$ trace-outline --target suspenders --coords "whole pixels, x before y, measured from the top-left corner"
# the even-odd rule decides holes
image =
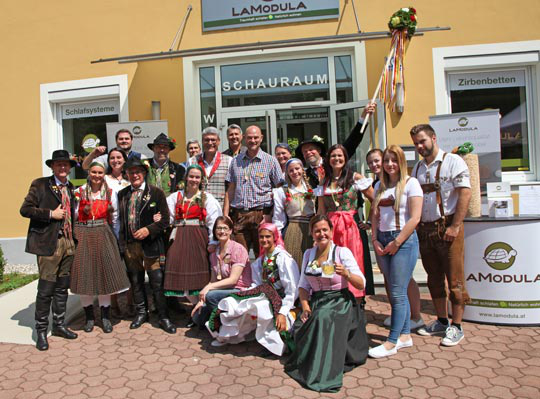
[[[379,202],[378,207],[393,207],[395,203],[395,198],[391,197],[383,199],[382,198]],[[395,220],[396,230],[400,230],[401,229],[400,222],[400,215],[399,208],[398,210],[394,210],[395,216]],[[411,177],[409,177],[406,182],[405,187],[408,182],[410,178]]]
[[[445,215],[441,192],[440,178],[440,174],[441,168],[447,153],[445,152],[442,160],[439,164],[436,171],[435,182],[433,183],[422,184],[421,187],[424,194],[428,194],[436,191],[436,196],[437,202],[441,216],[441,219],[445,220]],[[417,166],[415,173],[415,178],[418,178],[418,172],[419,166]]]

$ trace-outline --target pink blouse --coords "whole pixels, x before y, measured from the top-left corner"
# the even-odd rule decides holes
[[[348,288],[348,282],[346,278],[335,273],[332,278],[321,277],[321,267],[313,269],[310,264],[314,259],[317,248],[314,247],[307,250],[304,254],[300,279],[299,286],[309,292],[314,292],[324,290],[333,290],[335,291]],[[360,270],[352,253],[347,247],[336,247],[334,262],[343,264],[350,273],[361,276],[365,283],[365,278]],[[331,257],[334,250],[335,244],[332,243],[330,251],[329,258]]]
[[[220,246],[218,245],[215,251],[210,254],[210,263],[213,271],[216,276],[221,275],[222,279],[229,278],[232,267],[236,265],[243,267],[243,271],[234,288],[242,290],[249,288],[252,282],[251,274],[251,270],[248,253],[244,246],[232,240],[229,240],[223,262],[219,260],[218,254],[220,253]]]

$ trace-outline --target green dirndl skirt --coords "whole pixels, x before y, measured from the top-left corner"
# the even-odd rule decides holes
[[[312,314],[306,322],[302,325],[299,316],[296,321],[302,326],[294,334],[295,349],[285,364],[285,372],[304,387],[318,392],[337,392],[342,386],[343,373],[365,363],[368,352],[368,339],[366,331],[366,322],[364,312],[357,303],[352,293],[347,288],[340,291],[318,291],[313,294],[311,300]]]

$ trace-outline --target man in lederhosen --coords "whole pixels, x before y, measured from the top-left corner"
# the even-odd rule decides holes
[[[163,289],[163,272],[160,266],[164,259],[165,250],[163,239],[163,231],[169,226],[169,213],[164,192],[159,188],[145,182],[147,167],[140,158],[135,157],[126,161],[125,168],[131,185],[118,192],[118,197],[120,224],[119,240],[120,250],[125,259],[132,288],[133,298],[136,309],[136,316],[130,326],[131,329],[139,328],[144,322],[148,321],[148,309],[144,285],[146,271],[148,275],[159,317],[159,326],[165,331],[172,334],[176,333],[176,328],[169,318],[166,301]],[[162,214],[160,220],[155,223],[154,216],[158,213]]]
[[[23,217],[31,218],[26,243],[26,252],[36,254],[39,271],[39,276],[35,315],[37,336],[36,348],[43,351],[49,348],[47,339],[48,319],[52,304],[53,321],[52,335],[70,339],[77,339],[77,334],[68,329],[65,324],[65,318],[68,294],[68,289],[70,285],[70,271],[74,256],[75,242],[73,235],[73,226],[74,204],[73,186],[68,179],[69,172],[76,162],[70,158],[70,154],[65,150],[56,150],[46,164],[54,171],[52,176],[39,178],[33,181],[21,207],[20,212]]]
[[[421,221],[418,226],[421,258],[428,277],[427,282],[438,319],[417,331],[421,335],[442,335],[441,346],[455,346],[463,339],[464,333],[461,325],[464,307],[470,300],[465,287],[464,268],[464,237],[463,220],[467,212],[471,196],[469,170],[464,160],[458,155],[444,152],[438,145],[434,129],[429,124],[415,125],[410,132],[416,151],[424,158],[415,165],[411,175],[419,180],[424,194]],[[450,325],[448,318],[446,285],[448,285],[450,302],[452,306],[452,321]]]

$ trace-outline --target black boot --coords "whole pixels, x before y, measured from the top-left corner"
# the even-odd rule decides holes
[[[142,324],[148,321],[148,314],[146,302],[145,298],[144,283],[144,272],[131,272],[128,273],[131,284],[134,305],[136,310],[136,314],[135,318],[130,325],[130,329],[135,329],[139,328]]]
[[[155,301],[155,305],[158,311],[159,317],[159,324],[162,329],[166,332],[170,334],[176,334],[176,326],[170,321],[167,308],[167,302],[163,290],[163,273],[161,269],[148,271],[150,285],[152,289],[154,295]]]
[[[93,305],[88,305],[90,306],[83,307],[83,308],[85,312],[86,322],[83,328],[84,331],[88,333],[92,331],[93,331],[94,325],[95,325],[95,321]]]
[[[41,351],[47,350],[49,347],[47,339],[48,320],[55,286],[55,282],[40,279],[38,282],[38,289],[36,297],[35,310],[35,316],[37,337],[36,348]]]
[[[111,322],[110,319],[110,306],[101,306],[101,316],[103,331],[106,333],[110,333],[113,331],[113,327]]]
[[[70,282],[70,277],[68,276],[57,277],[52,304],[53,322],[52,335],[61,337],[67,339],[76,339],[78,335],[66,327],[65,323],[65,319],[68,295],[67,289],[68,290]]]

